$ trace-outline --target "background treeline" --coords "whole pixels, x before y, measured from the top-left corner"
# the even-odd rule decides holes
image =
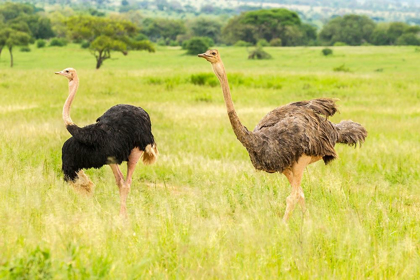
[[[260,46],[271,46],[362,45],[420,45],[420,26],[400,22],[378,23],[366,16],[351,14],[332,18],[319,30],[314,26],[302,21],[298,13],[285,9],[270,9],[247,11],[232,17],[213,17],[201,16],[188,19],[173,19],[157,17],[145,17],[138,11],[106,13],[91,9],[76,12],[70,8],[62,8],[46,12],[30,4],[7,3],[0,5],[0,53],[6,47],[9,51],[13,65],[13,46],[26,46],[30,43],[36,43],[37,48],[47,46],[46,38],[50,46],[62,46],[69,42],[79,43],[82,47],[90,50],[97,60],[97,69],[102,65],[103,61],[110,57],[110,51],[119,51],[125,54],[130,50],[140,50],[155,51],[154,45],[182,46],[194,54],[213,45]],[[21,51],[31,51],[26,47],[21,47]]]

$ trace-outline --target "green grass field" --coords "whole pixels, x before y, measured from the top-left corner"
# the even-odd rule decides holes
[[[358,149],[336,145],[340,158],[327,167],[320,162],[307,167],[303,181],[309,215],[303,219],[300,208],[296,208],[287,227],[281,220],[290,188],[284,175],[255,172],[245,150],[235,137],[229,123],[220,87],[212,75],[210,64],[203,59],[183,55],[183,51],[176,48],[161,48],[155,53],[131,52],[126,57],[116,53],[99,71],[94,70],[95,62],[91,54],[75,45],[63,48],[32,49],[30,53],[15,52],[15,69],[8,68],[8,51],[3,51],[0,64],[0,278],[11,279],[276,279],[418,279],[420,275],[420,53],[413,47],[336,47],[332,57],[322,57],[320,48],[266,48],[274,59],[263,61],[249,61],[246,48],[219,48],[231,82],[233,99],[242,122],[251,130],[270,109],[290,102],[321,97],[339,98],[340,112],[332,120],[352,119],[363,124],[369,132],[366,143]],[[71,66],[78,70],[81,84],[72,108],[72,118],[79,125],[90,124],[111,106],[120,103],[139,105],[149,112],[160,155],[157,164],[150,166],[138,165],[128,200],[128,222],[119,219],[119,196],[110,167],[86,171],[97,186],[93,198],[79,196],[63,181],[61,171],[61,145],[70,137],[61,120],[62,107],[67,95],[67,80],[53,73]],[[351,70],[346,73],[331,70],[343,64]],[[198,74],[203,77],[204,85],[193,84]]]

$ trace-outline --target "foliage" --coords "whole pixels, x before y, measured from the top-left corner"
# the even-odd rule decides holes
[[[89,49],[96,59],[96,69],[99,69],[102,65],[104,60],[111,58],[111,51],[117,51],[127,55],[128,50],[146,50],[153,53],[155,49],[149,41],[145,40],[137,41],[133,38],[137,33],[137,29],[135,25],[127,21],[113,20],[108,18],[85,16],[78,16],[76,17],[70,17],[66,23],[73,39],[86,40],[89,44]]]
[[[336,42],[332,45],[337,47],[338,45],[338,47],[341,46],[347,46],[349,45],[343,42],[338,41]]]
[[[52,39],[51,40],[49,46],[54,47],[52,46],[62,47],[67,45],[67,40],[63,38],[54,38]]]
[[[350,69],[349,68],[344,65],[346,64],[343,64],[337,67],[334,67],[333,70],[335,72],[350,72]]]
[[[280,38],[275,38],[270,41],[270,46],[276,47],[278,46],[282,46],[282,42]]]
[[[90,47],[90,43],[89,42],[84,40],[84,41],[81,42],[81,48],[86,49]]]
[[[280,38],[285,46],[290,46],[300,44],[305,33],[301,31],[301,22],[297,13],[284,9],[270,9],[268,10],[262,10],[246,12],[229,20],[229,21],[222,31],[224,39],[227,43],[233,44],[239,40],[241,40],[255,44],[256,44],[259,39],[265,39],[266,41],[270,41],[275,38]]]
[[[20,48],[20,51],[23,52],[30,52],[31,50],[29,46],[24,46]]]
[[[324,56],[328,56],[333,54],[333,50],[329,48],[324,48],[323,50],[322,48],[322,53]]]
[[[202,85],[200,86],[207,85],[213,87],[217,86],[218,85],[218,81],[214,74],[212,73],[199,73],[197,74],[192,74],[190,78],[191,79],[191,83],[195,85]]]
[[[192,55],[196,55],[200,53],[203,53],[209,49],[209,47],[213,46],[214,44],[211,38],[207,37],[194,37],[189,40],[185,41],[183,44],[183,49],[187,49],[187,54]]]
[[[328,45],[333,45],[337,42],[343,42],[349,45],[360,45],[364,42],[368,42],[375,27],[375,23],[371,19],[366,16],[355,15],[351,14],[352,15],[346,15],[342,17],[341,16],[334,18],[325,24],[319,35],[321,41]]]
[[[46,41],[42,39],[38,39],[36,42],[37,49],[38,48],[42,48],[46,46]]]
[[[418,34],[410,33],[405,33],[398,38],[395,44],[398,45],[408,45],[419,46],[420,44],[420,38]]]
[[[214,42],[219,43],[221,40],[221,33],[222,23],[219,21],[212,18],[202,17],[198,17],[188,22],[188,26],[192,33],[193,38],[194,37],[207,37],[211,38]]]
[[[246,42],[242,40],[238,40],[234,45],[236,47],[245,47],[252,46],[252,44],[248,42]]]
[[[260,39],[260,41],[259,39],[256,45],[261,47],[265,47],[271,45],[267,42],[268,41],[264,39]]]
[[[8,49],[10,54],[10,67],[13,67],[13,47],[16,46],[27,46],[31,38],[29,34],[25,32],[18,29],[14,29],[15,26],[15,28],[19,28],[19,26],[13,25],[11,25],[14,27],[9,27],[2,28],[0,31],[0,51],[5,45]]]
[[[143,33],[149,37],[152,41],[156,41],[161,38],[166,39],[172,40],[176,40],[177,36],[186,32],[185,22],[181,20],[175,20],[163,18],[148,18],[143,21]]]
[[[266,59],[270,59],[273,57],[270,54],[263,50],[264,49],[260,46],[257,46],[254,50],[249,53],[248,59],[255,59],[259,60]]]

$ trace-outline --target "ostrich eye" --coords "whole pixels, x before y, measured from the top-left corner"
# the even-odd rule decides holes
[[[210,53],[213,55],[216,55],[216,53],[214,52]]]
[[[69,70],[66,70],[66,73],[69,73]]]

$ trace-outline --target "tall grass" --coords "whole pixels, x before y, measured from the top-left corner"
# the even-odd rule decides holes
[[[350,119],[362,123],[370,133],[362,148],[336,147],[340,158],[327,167],[320,162],[306,168],[303,184],[310,215],[306,217],[296,208],[288,227],[281,222],[290,188],[282,175],[254,171],[247,154],[232,132],[219,86],[214,84],[210,65],[202,59],[186,56],[178,49],[161,49],[155,54],[132,52],[126,57],[115,55],[115,60],[106,61],[102,70],[94,71],[94,59],[86,50],[70,45],[63,48],[45,48],[15,55],[16,68],[9,70],[6,54],[0,60],[0,254],[0,279],[134,279],[138,278],[241,279],[299,278],[360,279],[417,279],[419,275],[420,203],[420,133],[420,91],[418,55],[411,47],[342,47],[334,49],[334,57],[322,57],[319,48],[266,48],[274,58],[268,61],[249,61],[241,48],[220,48],[231,83],[233,98],[241,120],[251,130],[270,109],[289,102],[319,97],[340,98],[340,112],[332,121]],[[118,218],[119,198],[111,170],[107,168],[86,171],[97,186],[93,199],[79,196],[61,179],[61,146],[69,136],[62,123],[61,110],[67,94],[67,80],[52,73],[66,67],[78,69],[81,83],[72,111],[72,118],[79,126],[91,123],[113,104],[124,103],[139,105],[149,112],[161,156],[155,166],[137,166],[128,203],[129,221],[123,221]],[[353,73],[336,73],[332,68],[345,64]]]

